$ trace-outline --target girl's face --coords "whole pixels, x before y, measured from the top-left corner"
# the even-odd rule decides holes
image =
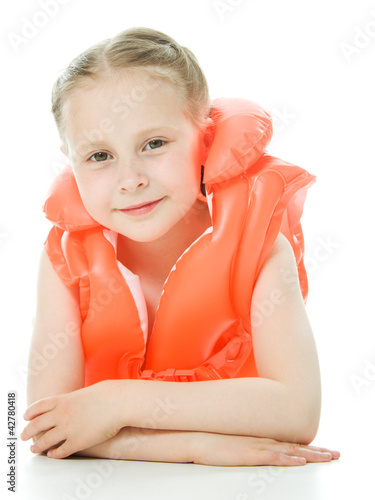
[[[65,150],[70,160],[84,205],[91,216],[102,225],[136,241],[143,242],[156,240],[165,234],[192,210],[200,190],[200,166],[203,162],[206,151],[201,133],[183,111],[182,98],[178,91],[165,81],[153,78],[141,71],[130,76],[124,69],[113,75],[88,82],[73,90],[65,104]]]

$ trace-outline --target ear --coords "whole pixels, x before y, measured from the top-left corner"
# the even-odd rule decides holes
[[[210,148],[214,137],[214,124],[213,120],[209,117],[207,117],[204,124],[202,128],[203,138],[205,144],[208,149]]]
[[[60,145],[60,149],[64,156],[66,156],[68,158],[67,146],[63,143]]]

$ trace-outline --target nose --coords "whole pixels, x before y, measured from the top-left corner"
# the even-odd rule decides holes
[[[148,176],[143,172],[139,165],[138,165],[133,161],[128,161],[119,165],[118,170],[118,187],[121,192],[132,192],[138,189],[143,188],[147,186],[149,182]]]

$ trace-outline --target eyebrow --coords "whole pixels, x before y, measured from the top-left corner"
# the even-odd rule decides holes
[[[172,126],[168,125],[161,125],[159,126],[154,126],[144,130],[138,131],[140,132],[136,135],[138,136],[151,134],[153,132],[158,130],[167,129],[178,130],[177,127]]]
[[[88,138],[79,142],[78,146],[75,150],[79,155],[78,150],[82,151],[83,150],[85,151],[84,155],[92,148],[103,147],[104,140],[100,141],[96,141],[91,142]],[[136,135],[137,138],[142,136],[151,134],[154,132],[165,129],[170,129],[175,131],[179,129],[176,127],[168,125],[157,125],[152,127],[145,129],[139,131]]]

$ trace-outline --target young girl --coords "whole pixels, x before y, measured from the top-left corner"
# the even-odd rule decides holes
[[[312,332],[306,313],[307,282],[303,261],[304,246],[300,220],[307,189],[316,179],[305,170],[267,155],[264,150],[272,135],[270,114],[252,102],[236,99],[210,101],[205,78],[193,54],[164,34],[149,28],[130,29],[93,47],[74,59],[55,83],[52,96],[52,109],[70,166],[55,180],[43,210],[54,224],[41,255],[36,316],[29,361],[27,424],[20,438],[35,441],[31,451],[59,459],[74,455],[106,458],[182,462],[217,465],[300,465],[338,458],[340,453],[309,446],[319,427],[321,396],[319,366]]]

